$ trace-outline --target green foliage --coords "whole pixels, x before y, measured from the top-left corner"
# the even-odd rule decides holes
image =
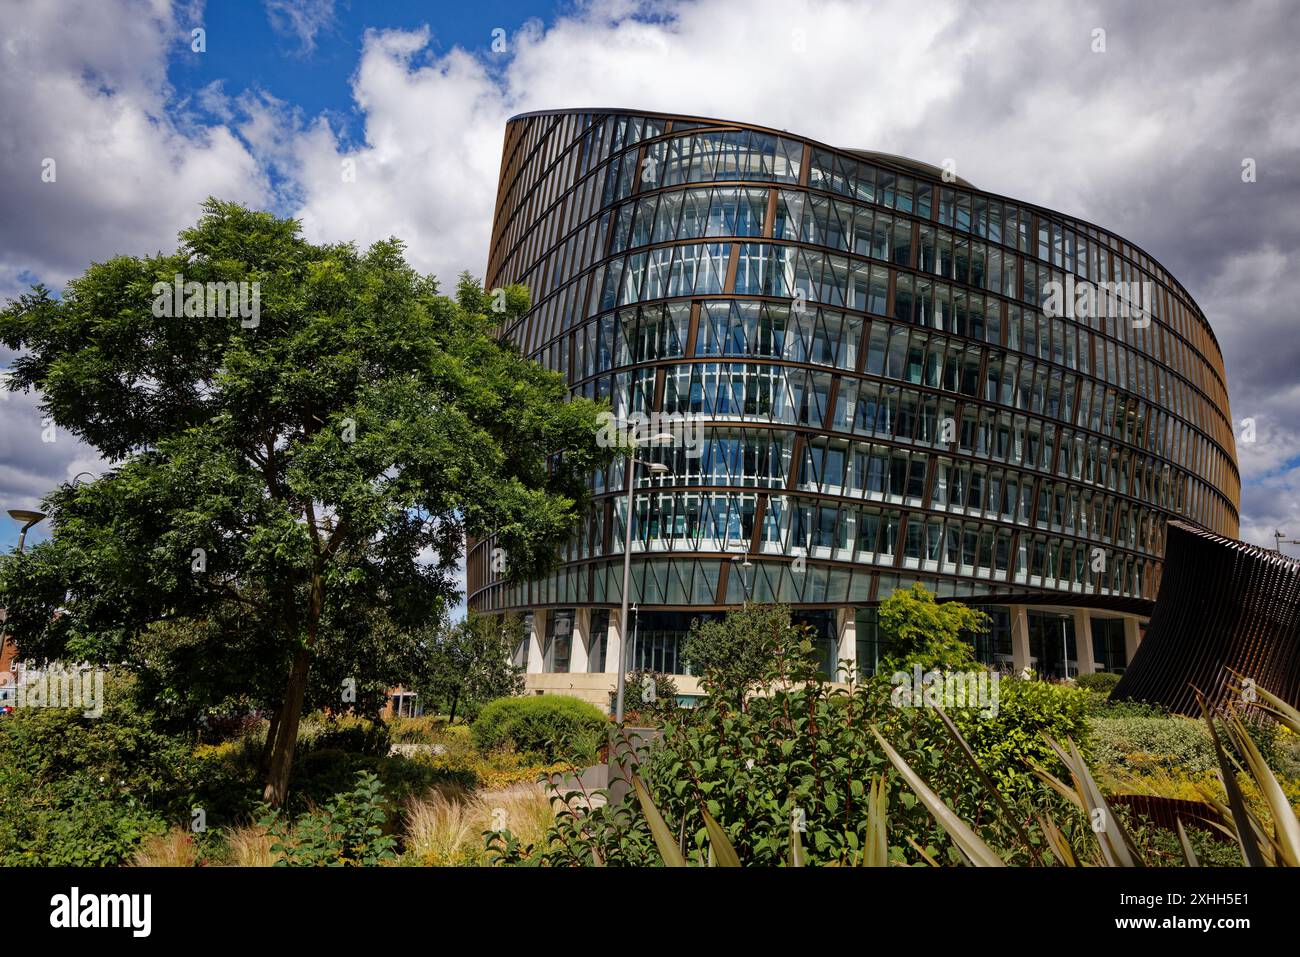
[[[878,619],[882,645],[882,671],[907,670],[918,664],[925,670],[970,668],[975,665],[973,646],[960,636],[986,631],[989,624],[988,616],[959,602],[937,602],[933,594],[917,581],[910,589],[898,589],[878,606]]]
[[[632,726],[659,725],[667,715],[678,709],[678,689],[673,676],[665,673],[638,669],[625,675],[625,723]],[[610,713],[615,713],[616,689],[610,691]]]
[[[945,834],[895,773],[869,729],[874,725],[884,729],[896,748],[927,776],[954,807],[979,822],[982,835],[1009,844],[1014,825],[992,813],[996,802],[965,762],[932,708],[894,708],[888,682],[877,678],[847,689],[830,684],[819,674],[812,644],[806,640],[780,653],[764,682],[769,691],[750,698],[744,711],[726,697],[709,697],[698,708],[680,711],[665,722],[662,738],[644,754],[640,770],[651,800],[688,863],[704,864],[715,841],[710,839],[708,817],[714,818],[745,865],[782,866],[794,857],[812,864],[919,863],[925,855],[954,862],[960,859]],[[562,866],[593,863],[640,866],[665,863],[645,816],[635,799],[587,810],[583,793],[566,794],[557,824],[538,847],[524,847],[502,834],[490,843],[502,863]],[[1060,801],[1041,787],[1014,805],[1021,814]],[[891,820],[887,836],[872,821],[872,807],[889,809]],[[1020,848],[1012,859],[1029,860],[1034,851]],[[878,793],[869,793],[873,781],[878,781]]]
[[[353,716],[328,714],[308,723],[300,730],[298,748],[299,754],[305,754],[315,750],[341,750],[365,755],[386,756],[389,752],[391,744],[390,728],[382,722]]]
[[[291,821],[284,815],[269,811],[259,822],[275,840],[270,850],[280,856],[276,866],[377,866],[396,859],[397,839],[384,833],[387,816],[384,806],[384,789],[377,777],[367,771],[357,774],[355,789],[336,795],[322,810],[305,813]]]
[[[92,265],[57,298],[40,285],[0,311],[0,342],[16,352],[9,390],[37,390],[55,426],[89,444],[113,466],[93,483],[60,485],[45,499],[53,536],[0,566],[0,604],[8,607],[10,633],[25,657],[126,663],[156,688],[180,721],[242,693],[259,709],[284,713],[271,776],[277,801],[287,776],[292,731],[303,708],[349,704],[371,714],[382,704],[384,687],[414,677],[422,660],[419,632],[457,602],[454,572],[466,539],[494,537],[507,556],[506,577],[516,581],[546,572],[573,533],[589,499],[588,476],[613,453],[596,445],[598,405],[570,395],[564,376],[525,359],[492,332],[528,305],[523,289],[508,290],[505,314],[485,313],[482,289],[463,276],[453,300],[407,264],[400,241],[382,240],[363,252],[350,244],[309,244],[295,221],[211,199],[175,252],[148,257],[120,256]],[[254,326],[237,315],[216,316],[156,309],[156,283],[168,289],[178,273],[186,283],[258,283],[260,311]],[[340,692],[345,678],[354,682],[355,701]]]
[[[1214,797],[1203,803],[1204,813],[1214,816],[1216,831],[1235,838],[1242,861],[1248,866],[1300,866],[1300,820],[1286,786],[1269,767],[1254,740],[1259,735],[1248,727],[1233,700],[1216,717],[1203,696],[1196,694],[1226,800]],[[1147,828],[1132,829],[1134,815],[1116,809],[1103,793],[1081,752],[1071,740],[1062,745],[1044,734],[1046,742],[1068,772],[1068,783],[1049,769],[1035,766],[1035,774],[1074,806],[1073,821],[1082,813],[1092,825],[1083,832],[1092,838],[1085,849],[1077,841],[1078,829],[1060,821],[1052,811],[1036,814],[1032,831],[1023,825],[1015,826],[1017,842],[1030,849],[1045,843],[1057,863],[1065,866],[1096,865],[1126,867],[1145,866],[1147,857],[1160,855],[1169,842],[1151,838]],[[889,759],[951,838],[965,860],[978,866],[1002,866],[1008,847],[1001,854],[982,839],[962,817],[945,804],[905,759],[889,748]],[[1300,730],[1300,711],[1260,688],[1261,708],[1291,732]],[[1180,816],[1175,827],[1179,855],[1187,866],[1200,866],[1204,861]],[[954,723],[946,728],[972,761],[973,750]],[[999,816],[1013,820],[1012,811],[999,800]],[[1226,863],[1219,848],[1208,861]],[[985,778],[987,790],[996,795],[997,788]]]
[[[475,746],[484,753],[507,747],[547,763],[566,760],[589,764],[594,761],[608,725],[605,715],[594,705],[573,697],[550,694],[496,699],[484,706],[472,726],[472,736]]]
[[[803,629],[792,624],[788,606],[746,602],[741,608],[730,612],[720,620],[694,619],[683,649],[683,657],[692,674],[697,675],[710,695],[725,697],[741,708],[747,696],[761,685],[782,653],[799,643],[805,636]]]
[[[1109,672],[1094,672],[1096,673],[1080,674],[1074,679],[1076,687],[1101,694],[1109,694],[1122,677],[1118,674]]]
[[[150,714],[137,706],[131,677],[115,671],[106,679],[104,709],[100,717],[86,717],[81,709],[23,707],[0,719],[0,865],[113,865],[127,861],[143,837],[164,832],[171,820],[188,820],[191,759],[188,743],[157,731]]]
[[[453,720],[459,715],[472,721],[484,703],[496,698],[520,695],[524,689],[524,676],[510,661],[524,635],[523,620],[517,616],[471,615],[462,621],[437,628],[430,637],[427,664],[415,685],[425,703],[440,708]]]
[[[1094,717],[1111,718],[1167,718],[1171,713],[1163,706],[1155,703],[1125,700],[1111,700],[1109,696],[1087,689],[1089,714]]]
[[[387,723],[391,739],[394,744],[428,744],[441,743],[450,732],[452,727],[445,716],[427,714],[417,717],[392,718]]]
[[[1100,769],[1144,772],[1165,771],[1197,775],[1218,767],[1212,740],[1205,723],[1180,716],[1156,717],[1091,718],[1094,764]]]
[[[953,711],[952,719],[973,750],[980,764],[1006,796],[1026,796],[1040,790],[1032,774],[1033,765],[1052,765],[1056,756],[1043,735],[1059,740],[1069,739],[1086,745],[1088,738],[1087,693],[1066,685],[1043,681],[1004,677],[998,681],[997,710],[988,715],[973,709]]]
[[[614,804],[598,803],[592,806],[589,795],[580,790],[571,790],[555,799],[555,820],[540,846],[522,843],[510,830],[485,833],[485,853],[491,863],[500,866],[617,866],[640,867],[661,866],[663,862],[643,813],[631,800]]]

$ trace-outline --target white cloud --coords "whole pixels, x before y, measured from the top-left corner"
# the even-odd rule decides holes
[[[475,54],[440,43],[436,27],[367,33],[351,84],[363,134],[353,143],[324,116],[304,116],[269,90],[240,90],[236,76],[202,91],[195,101],[233,127],[202,127],[171,111],[164,54],[194,16],[172,15],[163,1],[79,3],[73,13],[34,3],[7,19],[0,73],[0,160],[9,180],[0,196],[0,295],[15,288],[20,269],[57,282],[104,253],[168,248],[207,193],[293,210],[313,240],[370,242],[393,234],[407,241],[411,262],[450,284],[461,269],[484,270],[505,122],[511,114],[535,109],[613,107],[712,115],[783,128],[842,146],[896,152],[932,163],[955,160],[958,173],[980,187],[1059,209],[1120,232],[1157,256],[1199,299],[1225,348],[1235,417],[1256,416],[1262,442],[1239,449],[1247,487],[1243,536],[1297,513],[1293,465],[1300,455],[1300,338],[1293,333],[1300,264],[1293,155],[1300,98],[1293,55],[1299,27],[1284,2],[1257,0],[1248,9],[1190,10],[1178,3],[971,5],[951,0],[886,0],[868,5],[846,0],[591,0],[550,25],[506,23],[508,50],[492,54],[486,32]],[[333,21],[333,4],[268,0],[267,12],[308,49]],[[60,158],[58,186],[40,183],[39,162],[46,154]],[[1242,185],[1239,164],[1248,155],[1259,162],[1260,183]],[[1093,29],[1107,30],[1107,51],[1092,52]],[[344,160],[355,163],[355,182],[344,182]]]
[[[195,220],[199,203],[210,194],[259,205],[268,197],[267,180],[249,150],[225,127],[195,128],[172,106],[164,59],[170,47],[188,42],[188,22],[177,22],[164,0],[72,0],[58,4],[25,4],[20,12],[6,11],[0,74],[0,162],[5,181],[0,194],[0,296],[10,296],[26,285],[19,276],[30,273],[57,287],[92,261],[117,253],[147,253],[174,247],[178,230]],[[41,179],[45,168],[53,168],[54,182]]]
[[[34,277],[57,289],[89,263],[120,253],[148,254],[175,247],[177,231],[195,220],[200,202],[210,194],[261,205],[269,195],[266,178],[250,151],[225,127],[197,127],[175,108],[166,75],[166,53],[178,44],[189,54],[189,25],[201,22],[199,4],[174,14],[165,0],[71,0],[61,4],[4,4],[0,63],[0,301],[20,294]],[[32,507],[59,482],[102,467],[97,455],[66,432],[57,432],[53,443],[43,441],[37,396],[7,395],[0,398],[0,506]],[[12,356],[0,349],[0,365],[7,366]],[[53,182],[43,182],[42,171],[52,169]]]
[[[300,51],[305,54],[315,49],[317,35],[332,26],[335,20],[335,0],[266,0],[265,5],[269,22],[275,31],[282,35],[296,38],[300,44]]]

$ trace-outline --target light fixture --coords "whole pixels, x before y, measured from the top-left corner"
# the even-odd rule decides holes
[[[22,524],[17,547],[17,553],[21,555],[24,551],[25,539],[28,530],[46,517],[44,513],[38,511],[21,509],[11,509],[7,511],[11,518]]]

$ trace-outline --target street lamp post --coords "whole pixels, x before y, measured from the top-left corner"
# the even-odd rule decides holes
[[[25,538],[28,530],[46,518],[45,514],[34,510],[11,509],[7,511],[11,518],[18,522],[22,523],[17,549],[19,556],[23,553],[25,545]],[[0,628],[0,662],[4,657],[4,652],[7,642],[7,613],[4,621]]]
[[[11,509],[7,511],[11,518],[22,524],[17,550],[18,554],[23,554],[26,532],[45,518],[45,514],[37,511],[18,509]]]
[[[1063,679],[1069,681],[1068,654],[1068,650],[1066,630],[1066,620],[1063,615],[1060,619],[1062,639],[1062,665]]]
[[[746,571],[754,566],[747,552],[742,555],[732,556],[731,561],[740,563],[743,598],[747,603],[750,599],[750,593]]]
[[[619,665],[616,689],[615,716],[616,723],[622,724],[625,712],[625,691],[628,654],[630,643],[627,631],[630,591],[630,570],[636,465],[643,465],[653,474],[663,474],[670,470],[663,463],[645,462],[634,455],[636,444],[633,440],[627,459],[627,485],[623,575],[620,617],[619,621],[620,635]],[[664,440],[672,441],[672,434],[662,433],[650,439],[649,444],[659,444]]]

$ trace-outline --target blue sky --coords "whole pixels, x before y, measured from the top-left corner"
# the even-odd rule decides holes
[[[1254,419],[1257,441],[1237,443],[1243,479],[1242,539],[1271,546],[1274,527],[1300,539],[1300,319],[1300,163],[1300,19],[1286,0],[1255,0],[1205,9],[1174,0],[1047,0],[1034,4],[932,0],[597,0],[449,3],[326,0],[0,0],[0,290],[1,301],[39,280],[57,289],[93,260],[170,248],[208,194],[298,217],[312,241],[404,239],[412,264],[447,281],[464,269],[482,274],[506,118],[529,109],[618,106],[733,118],[798,132],[824,141],[946,163],[981,188],[1035,202],[1103,225],[1144,247],[1179,278],[1206,311],[1224,352],[1235,427]],[[0,401],[0,507],[34,507],[52,486],[105,463],[67,435],[43,443],[37,396],[10,396]],[[45,158],[58,159],[58,184],[42,183],[38,169]],[[1247,156],[1258,164],[1258,181],[1243,185],[1239,170]],[[339,163],[351,160],[359,171],[355,184],[340,184]],[[16,542],[16,527],[0,517],[0,548]],[[206,30],[206,52],[189,49],[194,26]],[[505,30],[506,49],[492,50],[493,30]]]
[[[361,136],[361,117],[352,101],[350,82],[361,56],[365,30],[414,30],[427,25],[432,33],[427,53],[435,58],[458,46],[491,62],[492,30],[501,29],[512,33],[530,19],[552,23],[557,13],[574,7],[573,3],[536,3],[477,0],[473,3],[419,2],[415,0],[357,1],[336,3],[265,4],[254,2],[209,2],[200,20],[207,33],[207,56],[195,56],[181,43],[168,58],[168,73],[179,97],[193,95],[215,81],[227,88],[261,88],[311,115],[327,114],[349,140]],[[293,7],[302,11],[296,20],[283,11]]]

